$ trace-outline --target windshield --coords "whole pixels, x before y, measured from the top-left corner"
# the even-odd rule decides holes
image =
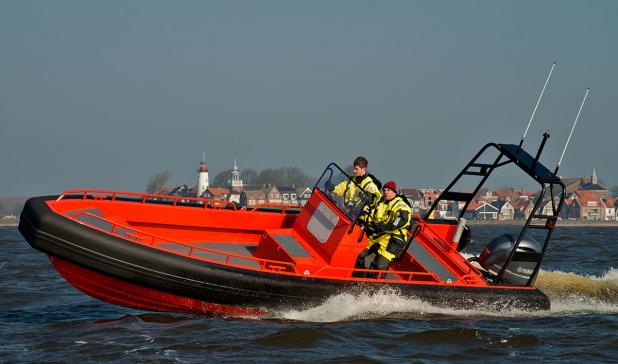
[[[355,222],[365,206],[369,203],[371,196],[361,189],[357,183],[336,164],[330,163],[327,167],[316,184],[315,188],[319,189],[322,193],[342,211],[350,221]]]

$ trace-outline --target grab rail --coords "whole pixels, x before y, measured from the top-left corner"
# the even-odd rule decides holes
[[[69,195],[81,195],[82,200],[87,200],[89,195],[94,200],[105,200],[109,198],[110,202],[115,202],[116,200],[125,196],[128,198],[135,197],[139,198],[127,201],[123,200],[122,202],[133,202],[145,204],[148,203],[162,203],[171,202],[170,205],[176,207],[180,201],[180,203],[189,203],[193,202],[197,205],[202,205],[206,208],[217,208],[224,209],[230,206],[232,210],[237,210],[236,204],[231,201],[190,197],[173,196],[132,192],[124,192],[108,190],[68,190],[58,197],[56,201],[60,201]]]
[[[279,213],[285,213],[286,209],[298,209],[302,207],[303,206],[296,206],[279,204],[267,203],[263,204],[256,205],[256,206],[249,211],[254,212],[258,212],[259,209],[264,208],[272,207],[275,208],[280,208],[281,212]]]
[[[368,277],[364,277],[364,279],[386,280],[393,281],[403,281],[410,282],[414,280],[413,277],[424,277],[429,279],[435,282],[440,282],[440,278],[437,274],[430,272],[395,271],[383,270],[367,269],[357,268],[353,269],[345,268],[335,268],[331,267],[331,269],[342,270],[346,271],[345,278],[353,278],[354,273],[365,273],[374,274],[375,278]],[[407,278],[396,279],[392,279],[383,276],[387,276],[390,274],[395,274],[399,276],[407,276]]]

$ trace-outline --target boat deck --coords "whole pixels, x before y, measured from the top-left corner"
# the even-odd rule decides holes
[[[432,226],[422,221],[421,232],[414,237],[401,259],[392,264],[388,271],[375,272],[375,277],[365,278],[360,269],[353,269],[357,254],[368,244],[359,228],[337,228],[333,225],[329,234],[338,234],[341,241],[333,248],[321,242],[311,243],[313,237],[302,227],[312,224],[310,216],[287,214],[284,208],[274,212],[247,211],[230,208],[223,202],[200,201],[197,205],[180,204],[173,199],[165,202],[149,203],[148,198],[134,199],[123,199],[109,193],[80,191],[81,198],[63,198],[48,204],[54,211],[72,220],[132,242],[189,258],[238,268],[312,277],[352,280],[372,280],[440,284],[485,285],[480,272],[457,253],[441,235],[448,233],[451,227]]]

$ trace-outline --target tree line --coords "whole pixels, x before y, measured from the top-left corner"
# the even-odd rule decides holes
[[[0,197],[0,216],[11,215],[19,215],[19,214],[23,208],[24,204],[27,199],[26,197]]]
[[[312,186],[316,183],[316,178],[307,175],[301,167],[281,167],[274,169],[269,168],[258,172],[256,169],[243,169],[240,175],[244,185],[267,185],[267,184],[283,186]],[[222,186],[229,185],[231,181],[233,169],[230,168],[220,172],[216,175],[212,181],[212,185],[217,186]]]
[[[259,171],[250,168],[241,170],[240,177],[245,185],[260,185],[299,186],[313,186],[317,179],[306,174],[302,168],[296,167],[282,167],[274,169],[270,168]],[[154,193],[163,190],[171,177],[170,171],[163,171],[149,178],[146,187],[146,193]],[[231,182],[233,169],[231,168],[222,171],[217,174],[210,181],[210,186],[228,186]]]

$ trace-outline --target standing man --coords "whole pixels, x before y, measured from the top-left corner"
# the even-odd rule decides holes
[[[411,210],[408,204],[404,201],[402,197],[397,195],[397,187],[394,181],[388,181],[383,188],[383,197],[372,211],[368,217],[367,226],[366,231],[369,239],[368,246],[358,256],[355,268],[365,269],[365,258],[370,254],[375,253],[375,257],[369,269],[382,270],[386,270],[394,258],[401,256],[407,240],[407,228],[410,224],[411,218]]]
[[[355,217],[360,213],[365,206],[372,208],[377,204],[381,197],[381,192],[371,176],[367,174],[368,160],[362,156],[358,156],[354,161],[353,171],[354,175],[350,181],[344,181],[333,187],[332,192],[336,195],[343,196],[345,208]],[[358,187],[368,195],[368,201],[363,201]]]

